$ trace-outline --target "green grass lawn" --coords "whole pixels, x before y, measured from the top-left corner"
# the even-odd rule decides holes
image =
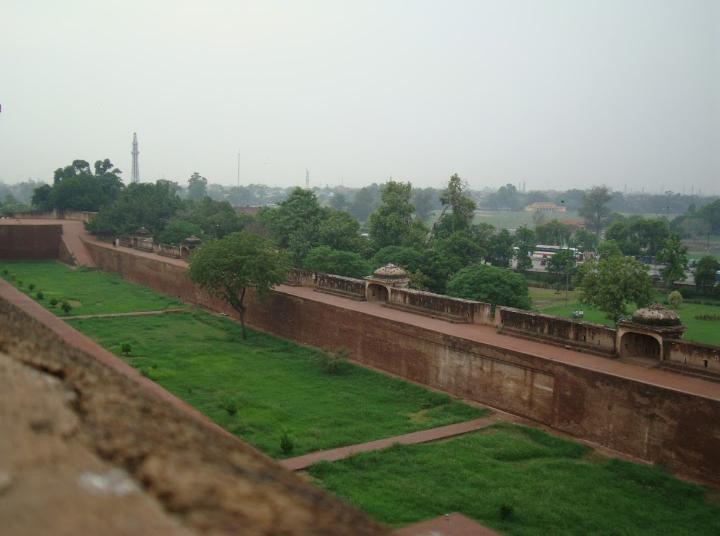
[[[381,521],[393,525],[403,525],[457,511],[506,534],[528,535],[545,534],[626,534],[669,535],[673,534],[720,535],[720,506],[707,498],[707,489],[677,480],[659,468],[605,458],[586,447],[528,428],[501,423],[486,430],[439,442],[408,446],[397,445],[386,450],[362,454],[334,463],[323,462],[308,469],[315,482]]]
[[[579,291],[569,291],[566,299],[564,289],[559,293],[552,289],[530,287],[530,293],[534,308],[543,313],[560,317],[571,318],[574,310],[582,310],[584,314],[584,321],[613,326],[613,322],[607,319],[603,312],[579,302]],[[691,303],[683,303],[677,311],[680,318],[687,328],[683,339],[713,345],[720,345],[720,320],[708,320],[696,319],[697,315],[715,315],[720,314],[720,306]],[[663,296],[657,295],[658,302],[662,300]]]
[[[322,366],[322,352],[251,330],[246,341],[242,340],[240,326],[231,320],[201,312],[189,313],[172,313],[154,317],[101,318],[72,321],[72,325],[118,355],[124,342],[132,346],[131,356],[126,359],[136,368],[231,432],[238,435],[272,457],[284,457],[279,445],[283,430],[287,430],[296,444],[290,457],[317,450],[353,444],[477,418],[487,412],[455,401],[447,396],[346,363],[337,374],[330,374]]]
[[[82,268],[73,269],[58,262],[48,261],[46,262],[0,262],[0,276],[28,294],[45,307],[56,314],[65,316],[59,306],[51,307],[50,302],[54,297],[60,303],[67,301],[72,307],[70,316],[75,315],[160,310],[170,307],[183,306],[179,301],[152,291],[143,287],[126,282],[116,275],[104,272]],[[44,294],[43,300],[37,300],[36,295],[39,290]],[[29,285],[34,285],[34,290],[30,290]]]

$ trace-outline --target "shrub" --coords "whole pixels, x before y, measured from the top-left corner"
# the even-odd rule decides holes
[[[72,307],[67,301],[63,301],[61,305],[61,308],[65,314],[69,314],[72,309]]]
[[[128,343],[123,343],[121,346],[121,352],[126,356],[127,356],[131,353],[132,349],[131,345]]]
[[[290,454],[294,449],[295,444],[293,439],[287,430],[283,430],[280,439],[280,446],[281,452],[285,455]]]
[[[36,294],[36,299],[39,300],[43,300],[44,298],[44,293],[42,291],[38,291]]]
[[[670,305],[671,305],[673,309],[678,309],[683,301],[683,296],[679,291],[675,290],[670,292],[668,296],[668,301]]]
[[[4,269],[2,273],[3,273],[3,276],[7,276],[9,273],[7,269]]]
[[[31,291],[35,289],[35,284],[32,283],[28,285],[29,290]]]
[[[233,398],[228,396],[226,396],[220,399],[220,407],[226,411],[229,415],[233,415],[237,414],[238,410],[238,405],[237,401]]]
[[[347,364],[349,354],[349,350],[342,347],[332,354],[321,354],[320,358],[321,366],[326,373],[331,374],[338,374],[344,370]]]
[[[499,506],[499,515],[502,520],[507,520],[511,519],[514,515],[514,506],[504,503]]]
[[[697,320],[714,321],[720,321],[720,314],[700,314],[693,317]]]
[[[23,286],[23,282],[22,280],[18,280],[17,283],[18,287],[22,287]]]
[[[56,298],[52,298],[50,301],[50,306],[54,308],[58,303],[58,300]]]

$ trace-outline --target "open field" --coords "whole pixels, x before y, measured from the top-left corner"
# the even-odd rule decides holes
[[[362,454],[334,463],[322,463],[310,468],[309,473],[316,483],[337,494],[377,519],[392,525],[400,525],[457,511],[507,534],[529,535],[542,534],[684,534],[720,534],[720,506],[715,498],[708,497],[706,488],[679,481],[658,468],[605,458],[584,446],[548,435],[538,430],[501,423],[486,430],[439,442],[408,446],[395,446],[383,451]]]
[[[476,418],[487,412],[453,401],[450,397],[346,363],[333,375],[322,366],[327,356],[321,352],[251,330],[247,341],[242,340],[240,326],[232,320],[197,311],[148,317],[93,318],[72,320],[72,325],[128,361],[146,375],[208,416],[222,426],[272,456],[281,457],[280,436],[286,430],[295,443],[292,455],[368,441]],[[161,309],[182,304],[167,297],[99,271],[72,270],[60,263],[19,263],[0,265],[0,275],[6,267],[25,292],[30,281],[47,295],[40,303],[48,306],[49,296],[81,302],[70,314],[110,313]],[[123,343],[131,344],[130,356],[124,356],[121,352]]]
[[[565,299],[566,294],[564,290],[559,293],[552,289],[529,287],[534,308],[543,313],[566,318],[572,318],[572,312],[581,309],[584,313],[584,321],[609,325],[613,325],[612,321],[608,320],[603,312],[579,302],[579,291],[569,291]],[[677,311],[681,320],[688,328],[684,335],[684,339],[707,344],[720,345],[720,320],[706,320],[696,319],[697,315],[720,315],[720,306],[691,303],[683,303]],[[664,297],[658,294],[657,300],[662,301]]]
[[[450,397],[346,363],[337,374],[331,374],[324,369],[322,352],[251,330],[246,341],[242,340],[240,326],[231,320],[202,312],[169,314],[151,317],[89,319],[73,321],[72,325],[121,357],[122,343],[129,343],[133,349],[127,361],[172,393],[186,401],[229,431],[241,437],[273,457],[295,456],[309,452],[373,440],[476,418],[485,412],[454,401]],[[280,448],[280,435],[286,429],[295,442],[294,451],[284,454]]]
[[[0,262],[0,276],[36,299],[37,291],[42,291],[44,298],[36,301],[57,315],[65,316],[59,306],[51,307],[50,302],[54,297],[60,303],[67,300],[72,307],[69,316],[76,315],[161,310],[172,307],[178,307],[183,304],[172,298],[151,291],[143,287],[126,282],[116,275],[82,268],[72,269],[58,262],[48,261],[46,262]],[[28,290],[31,284],[35,287],[32,291]]]

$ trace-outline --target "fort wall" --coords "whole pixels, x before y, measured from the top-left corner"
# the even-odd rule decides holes
[[[567,345],[580,349],[603,355],[614,355],[616,351],[616,330],[603,325],[566,319],[507,307],[498,307],[496,313],[499,317],[497,324],[502,326],[502,332],[545,340],[549,342]]]
[[[248,323],[257,328],[294,341],[333,351],[345,346],[356,361],[419,383],[529,418],[581,439],[592,441],[630,455],[667,466],[678,472],[720,484],[720,436],[715,423],[720,422],[720,399],[690,393],[524,352],[520,352],[443,332],[276,290],[261,301],[249,295]],[[90,243],[86,243],[97,265],[104,270],[118,273],[126,279],[193,303],[235,316],[228,306],[199,290],[185,277],[186,263]],[[602,344],[609,344],[600,329],[597,336]],[[472,328],[494,332],[487,325]]]
[[[55,225],[51,224],[23,225],[3,224],[0,220],[0,260],[38,260],[55,259],[60,257],[60,253],[62,230],[62,224]]]

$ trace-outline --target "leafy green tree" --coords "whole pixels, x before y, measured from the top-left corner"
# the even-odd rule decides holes
[[[43,212],[48,212],[53,209],[52,194],[53,188],[49,185],[45,184],[36,188],[33,193],[31,203],[34,208]]]
[[[386,246],[376,252],[372,259],[373,270],[384,265],[391,263],[404,269],[409,272],[414,272],[423,268],[424,261],[423,258],[423,252],[415,248],[403,246]]]
[[[375,187],[364,187],[356,192],[348,210],[356,219],[362,222],[367,221],[369,216],[372,212],[377,202],[377,195],[378,189],[377,185],[372,185]]]
[[[526,226],[522,226],[516,230],[514,237],[514,244],[517,248],[516,255],[517,259],[516,268],[518,272],[523,272],[532,267],[532,261],[531,256],[534,250],[536,243],[536,239],[534,231]]]
[[[554,245],[563,246],[569,243],[572,232],[571,227],[555,219],[543,224],[536,226],[535,231],[536,238],[539,243],[547,245]]]
[[[599,243],[598,250],[598,254],[600,258],[614,256],[622,256],[623,254],[621,250],[616,241],[612,240],[605,240]]]
[[[436,205],[437,201],[437,192],[432,188],[414,188],[412,191],[411,201],[415,208],[415,212],[418,219],[424,222],[427,221]]]
[[[206,290],[210,294],[224,300],[239,314],[242,327],[243,338],[247,338],[245,326],[245,314],[246,310],[245,299],[247,289],[252,288],[261,296],[267,294],[272,288],[285,280],[290,265],[285,254],[266,238],[241,231],[206,243],[192,255],[188,272],[190,279]]]
[[[45,210],[57,209],[61,213],[69,210],[80,211],[96,211],[113,203],[120,195],[123,189],[123,185],[120,176],[121,172],[108,160],[97,161],[94,166],[95,174],[86,160],[76,160],[69,166],[57,169],[54,174],[54,181],[50,191],[43,187],[39,187],[40,192],[34,198],[37,203],[36,207]]]
[[[154,183],[134,183],[124,189],[116,201],[110,205],[102,208],[87,226],[89,231],[95,234],[103,236],[115,236],[132,233],[141,227],[145,227],[154,234],[159,233],[183,204],[176,193],[176,184],[169,181],[161,180]]]
[[[526,280],[523,276],[506,269],[480,264],[476,264],[462,269],[448,282],[447,291],[449,295],[462,298],[488,302],[494,305],[501,305],[525,309],[530,309],[531,303]]]
[[[651,301],[653,294],[652,285],[646,267],[634,259],[620,254],[601,254],[600,258],[586,261],[580,269],[580,278],[581,300],[585,303],[596,307],[607,314],[608,318],[616,322],[623,316],[628,315],[628,306],[633,303],[640,307],[644,307]]]
[[[627,218],[619,216],[607,228],[605,238],[609,240],[615,240],[624,254],[633,256],[642,255],[655,256],[669,236],[669,229],[666,219],[648,219],[638,216],[634,216]]]
[[[595,233],[599,241],[602,229],[610,212],[608,205],[612,197],[607,187],[602,186],[593,188],[584,194],[581,207],[578,212],[581,217],[585,218],[588,225]]]
[[[590,252],[595,251],[598,245],[598,240],[596,235],[583,228],[578,228],[575,232],[571,240],[571,246],[580,248],[584,252]]]
[[[502,229],[490,238],[489,248],[487,256],[487,260],[494,266],[505,268],[509,266],[510,262],[514,255],[514,251],[513,247],[514,241],[512,236],[507,229]]]
[[[156,236],[158,242],[166,244],[180,244],[182,241],[191,236],[195,236],[202,239],[205,236],[201,227],[189,221],[174,217],[170,221]]]
[[[207,186],[208,182],[206,178],[202,176],[197,172],[194,172],[188,180],[187,197],[190,200],[200,200],[207,196]]]
[[[283,202],[276,208],[265,208],[258,213],[259,220],[269,229],[271,235],[281,247],[289,250],[295,266],[302,266],[304,257],[314,247],[320,244],[320,227],[326,213],[320,206],[314,192],[300,188],[295,188]]]
[[[371,270],[370,263],[355,252],[336,250],[328,246],[324,245],[313,248],[309,251],[304,260],[304,268],[312,271],[332,274],[349,277],[361,278],[370,274]]]
[[[569,279],[573,274],[576,264],[575,257],[572,251],[564,249],[551,256],[547,264],[547,271],[555,276],[556,280],[556,286],[559,290],[563,285],[563,281],[567,286],[569,283]]]
[[[210,238],[221,238],[229,234],[242,230],[251,218],[250,216],[237,214],[228,201],[216,201],[207,196],[197,200],[185,200],[176,214],[174,218],[191,223],[200,228],[203,235]]]
[[[446,237],[455,232],[462,231],[469,229],[472,223],[476,206],[475,202],[465,193],[467,189],[467,185],[457,174],[453,174],[450,178],[446,189],[441,194],[440,199],[443,209],[438,221],[435,225],[432,233],[439,238]]]
[[[714,256],[706,255],[699,260],[696,267],[694,276],[697,289],[703,291],[710,289],[715,285],[716,279],[716,273],[720,268],[720,263]]]
[[[480,261],[487,253],[474,238],[470,231],[456,231],[446,238],[434,241],[434,248],[438,253],[444,257],[446,266],[448,266],[453,274],[462,268]]]
[[[335,210],[342,211],[346,210],[348,207],[348,202],[344,194],[336,192],[332,196],[329,201],[330,207],[334,208]]]
[[[328,246],[333,249],[362,253],[367,250],[369,245],[367,239],[360,236],[360,227],[358,221],[346,212],[332,209],[324,209],[318,229],[318,240],[319,244]]]
[[[688,263],[687,251],[687,247],[682,244],[678,235],[672,234],[665,242],[663,248],[657,253],[657,260],[665,265],[660,270],[661,276],[667,288],[672,287],[676,282],[684,279]]]
[[[378,248],[393,245],[402,245],[407,243],[413,224],[413,214],[415,209],[410,201],[411,193],[411,184],[390,180],[381,189],[381,205],[369,216],[369,227],[370,237]]]

